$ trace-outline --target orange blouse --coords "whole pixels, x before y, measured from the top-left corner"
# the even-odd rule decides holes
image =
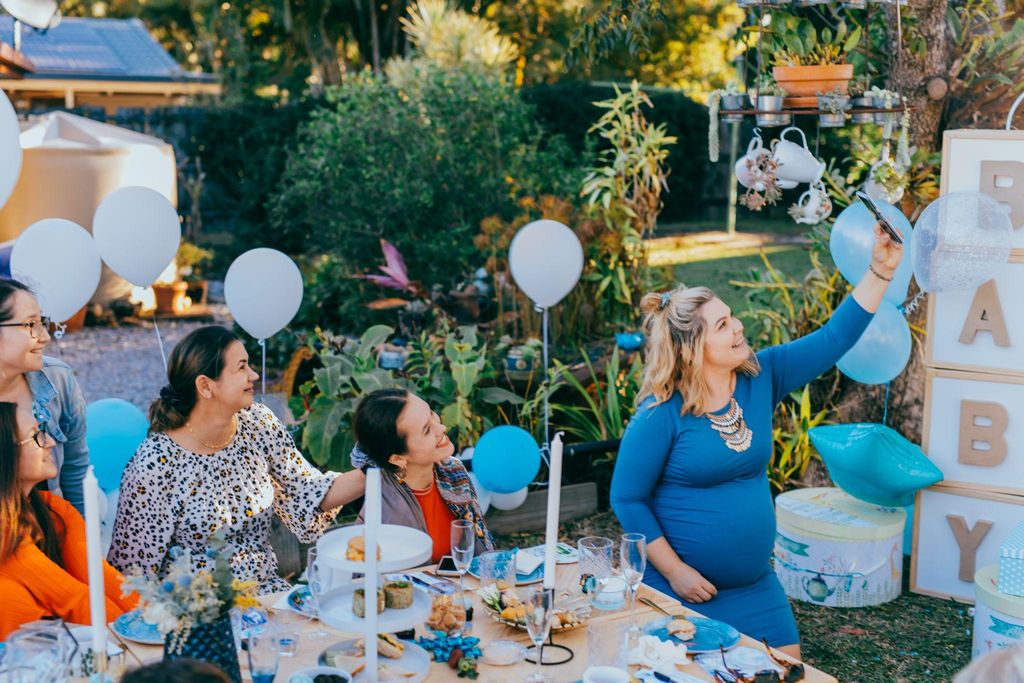
[[[432,562],[436,563],[445,555],[450,554],[451,544],[451,523],[455,518],[447,504],[440,494],[436,482],[432,482],[429,492],[421,493],[415,490],[412,491],[423,512],[428,534],[433,539],[433,551]]]
[[[64,528],[60,541],[64,563],[63,568],[51,560],[29,540],[24,541],[13,556],[0,566],[0,594],[3,598],[3,607],[0,611],[0,640],[6,639],[9,634],[23,624],[50,616],[57,616],[70,623],[91,624],[89,603],[86,540],[84,519],[70,503],[48,491],[40,494],[54,516],[64,522],[56,524],[58,533]],[[138,596],[134,593],[127,598],[121,597],[122,574],[103,561],[107,620],[112,621],[138,604]]]

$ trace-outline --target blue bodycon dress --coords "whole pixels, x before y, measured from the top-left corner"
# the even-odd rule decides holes
[[[644,533],[649,542],[664,537],[682,560],[717,587],[717,595],[705,603],[687,605],[708,616],[730,624],[755,639],[766,638],[772,646],[797,644],[799,636],[790,605],[770,565],[776,531],[774,508],[766,470],[772,451],[772,416],[775,406],[786,396],[831,368],[855,343],[873,317],[849,296],[822,328],[798,340],[758,352],[761,369],[756,378],[738,373],[734,395],[754,436],[750,448],[740,453],[730,450],[705,416],[681,415],[682,398],[678,392],[661,405],[649,398],[638,408],[622,440],[611,485],[611,503],[625,531]],[[667,594],[674,595],[667,579],[649,563],[643,582]]]

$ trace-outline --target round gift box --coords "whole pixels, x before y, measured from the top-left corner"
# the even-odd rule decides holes
[[[975,575],[975,591],[976,599],[973,630],[972,659],[993,651],[1015,646],[1024,641],[1024,598],[999,592],[997,586],[999,568],[997,564],[981,568]]]
[[[776,497],[777,530],[773,566],[788,597],[810,603],[835,607],[861,607],[885,603],[898,597],[901,589],[903,531],[906,519],[906,510],[879,506],[856,499],[837,488],[812,488],[785,492]]]

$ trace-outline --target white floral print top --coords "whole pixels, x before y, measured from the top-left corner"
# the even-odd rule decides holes
[[[207,455],[190,452],[174,442],[164,433],[154,433],[145,440],[125,468],[108,562],[123,572],[136,568],[164,576],[170,561],[168,550],[175,545],[191,549],[195,568],[206,567],[210,557],[205,555],[210,537],[222,529],[226,536],[235,579],[258,581],[261,595],[288,589],[290,585],[277,574],[277,560],[268,540],[274,513],[304,544],[314,542],[334,520],[337,510],[322,512],[318,506],[339,473],[320,473],[298,451],[289,433],[268,407],[258,403],[238,413],[237,437],[223,450]]]

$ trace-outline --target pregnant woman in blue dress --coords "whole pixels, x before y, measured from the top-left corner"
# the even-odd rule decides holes
[[[650,561],[644,581],[710,617],[729,623],[744,633],[799,657],[799,636],[791,608],[770,564],[776,530],[774,510],[766,469],[772,454],[772,414],[779,401],[832,367],[857,341],[878,307],[902,255],[902,247],[892,241],[876,226],[871,265],[858,285],[822,328],[800,339],[753,354],[743,336],[743,325],[707,287],[679,288],[663,294],[649,293],[642,299],[647,346],[640,404],[622,440],[611,487],[611,503],[625,531],[646,534]]]

